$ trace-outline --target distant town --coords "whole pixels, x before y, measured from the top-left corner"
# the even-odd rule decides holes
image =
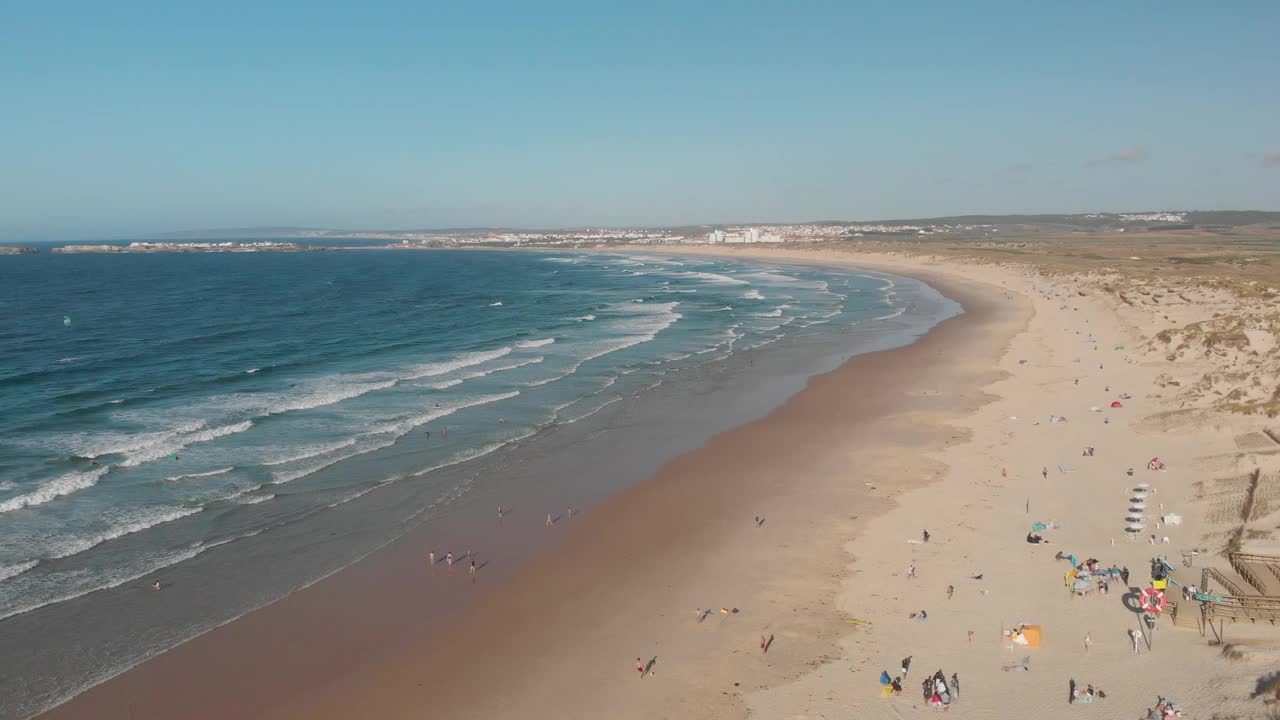
[[[617,228],[595,227],[558,229],[353,230],[301,228],[251,228],[189,232],[131,241],[54,244],[46,250],[56,253],[295,252],[360,249],[413,249],[463,247],[607,247],[615,245],[743,245],[888,240],[925,242],[935,240],[1002,242],[1033,239],[1038,235],[1087,235],[1130,233],[1280,227],[1280,213],[1257,211],[1155,211],[1151,212],[1054,215],[975,215],[927,219],[862,222],[835,221],[785,224],[706,225],[662,228]],[[0,245],[0,255],[40,252],[39,246]]]

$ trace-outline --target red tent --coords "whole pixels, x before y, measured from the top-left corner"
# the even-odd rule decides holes
[[[1113,401],[1110,406],[1112,408],[1118,408],[1122,407],[1122,405],[1120,401]]]

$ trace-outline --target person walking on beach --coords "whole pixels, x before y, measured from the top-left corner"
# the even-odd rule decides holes
[[[497,518],[499,523],[501,524],[503,517],[503,509],[501,505],[497,505]]]
[[[548,513],[546,517],[546,524],[545,522],[546,527],[550,527],[554,525],[551,513]]]
[[[916,578],[916,569],[913,563],[908,566],[906,573],[906,577],[912,579]]]
[[[574,512],[574,511],[571,505],[567,507],[566,519],[572,519]]]
[[[470,576],[473,583],[476,577],[477,567],[476,562],[473,558],[470,562],[469,571]]]
[[[1046,481],[1047,479],[1047,466],[1042,467],[1042,476]]]
[[[974,631],[970,629],[968,632],[968,642],[971,647],[973,645],[974,635]]]
[[[1120,576],[1122,581],[1127,587],[1129,582],[1129,576],[1130,574],[1127,566],[1121,568],[1120,572]]]
[[[453,572],[452,571],[454,560],[452,552],[448,552],[446,555],[446,561],[449,572]]]
[[[930,534],[926,528],[922,534],[923,542],[928,543],[930,539]]]
[[[1128,631],[1132,643],[1133,653],[1135,655],[1140,655],[1139,644],[1140,633],[1136,630],[1131,628]]]
[[[909,667],[913,656],[907,656],[902,660],[900,664],[901,670],[901,677],[906,678],[908,674]]]
[[[434,550],[433,550],[428,553],[429,563],[433,571],[436,563],[436,554]]]
[[[947,599],[951,600],[954,592],[954,585],[948,585],[947,590]]]
[[[643,678],[644,672],[645,670],[643,662],[638,656],[636,659],[636,669],[639,673],[639,677]]]
[[[1092,634],[1087,632],[1084,638],[1084,647],[1087,655],[1093,642]]]

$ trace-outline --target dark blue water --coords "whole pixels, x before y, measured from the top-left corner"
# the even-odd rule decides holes
[[[120,584],[193,557],[207,549],[328,508],[403,478],[482,455],[554,423],[574,422],[681,367],[711,362],[785,337],[890,317],[902,312],[890,280],[811,269],[683,258],[462,251],[361,251],[279,254],[36,255],[0,259],[0,619]],[[437,439],[407,454],[396,449],[429,433]],[[333,472],[334,466],[361,460],[360,472]],[[446,502],[459,489],[445,487],[432,502]]]

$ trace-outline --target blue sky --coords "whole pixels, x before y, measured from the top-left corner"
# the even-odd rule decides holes
[[[655,2],[67,3],[52,0],[0,6],[0,240],[126,236],[184,229],[273,225],[397,228],[492,225],[677,224],[911,217],[977,212],[1051,212],[1191,208],[1280,208],[1280,2]]]

